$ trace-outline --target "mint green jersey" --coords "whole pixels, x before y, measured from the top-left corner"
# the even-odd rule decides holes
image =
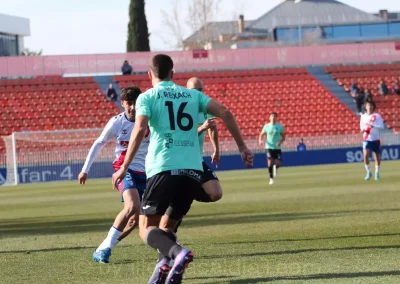
[[[284,132],[284,127],[279,123],[271,124],[273,123],[269,123],[265,125],[264,126],[262,131],[267,135],[266,144],[266,149],[274,149],[279,150],[282,148],[281,147],[276,145],[281,141],[281,136]]]
[[[136,116],[146,116],[149,118],[150,138],[150,142],[146,159],[146,172],[147,178],[164,171],[182,169],[203,170],[199,155],[198,120],[200,112],[206,112],[208,103],[211,99],[202,93],[194,89],[187,89],[170,81],[164,81],[139,96],[136,103]]]
[[[204,131],[201,135],[197,136],[199,137],[200,155],[203,162],[203,150],[206,133],[208,131]],[[198,124],[199,128],[207,119],[214,117],[212,115],[205,113],[199,113]]]

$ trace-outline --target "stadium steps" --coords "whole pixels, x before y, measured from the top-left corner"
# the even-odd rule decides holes
[[[106,95],[107,93],[108,87],[110,83],[112,83],[115,90],[116,90],[118,97],[117,101],[115,103],[119,109],[123,110],[123,108],[120,102],[119,98],[121,91],[120,87],[119,86],[116,82],[113,81],[113,76],[93,76],[94,80],[98,83],[100,87]]]
[[[310,74],[311,74],[323,85],[335,96],[348,108],[356,115],[358,115],[355,103],[354,102],[352,97],[340,86],[337,83],[330,75],[331,74],[326,73],[324,67],[311,67],[307,68],[307,69]]]

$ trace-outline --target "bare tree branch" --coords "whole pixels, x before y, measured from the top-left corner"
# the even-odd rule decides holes
[[[182,4],[180,0],[170,0],[172,9],[167,11],[161,10],[162,14],[163,24],[174,39],[174,46],[178,48],[184,48],[184,42],[185,26],[180,16],[182,14],[182,10],[186,10],[188,12],[186,22],[187,26],[192,33],[199,32],[199,36],[196,40],[196,44],[200,47],[203,47],[212,40],[213,33],[218,32],[209,23],[217,19],[220,4],[224,0],[185,0],[186,5]],[[161,37],[164,42],[171,44],[170,40],[166,42],[165,38]]]
[[[170,34],[174,37],[174,44],[172,44],[174,46],[177,48],[183,48],[183,34],[182,23],[180,22],[179,11],[179,7],[183,7],[180,4],[180,0],[171,0],[171,7],[174,7],[173,8],[169,13],[164,10],[161,11],[162,17],[162,22],[164,26],[168,29]],[[167,44],[171,45],[171,40],[168,40]],[[162,37],[163,41],[166,41],[165,38]]]
[[[199,37],[196,43],[203,47],[212,40],[212,36],[214,32],[217,32],[213,26],[209,25],[209,23],[216,20],[218,15],[219,7],[222,1],[223,0],[192,0],[188,7],[188,17],[187,22],[193,33],[199,31]]]

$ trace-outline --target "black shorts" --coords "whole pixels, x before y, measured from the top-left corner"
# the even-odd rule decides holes
[[[202,164],[203,168],[203,172],[201,180],[201,182],[199,183],[203,184],[209,181],[214,180],[218,180],[218,178],[215,172],[204,162]]]
[[[199,186],[202,175],[202,171],[192,170],[174,170],[162,172],[153,176],[147,180],[147,186],[143,196],[141,210],[141,214],[146,215],[164,215],[170,206],[172,214],[168,216],[171,218],[176,220],[187,214],[195,197],[196,190],[192,190]]]
[[[266,149],[266,154],[268,159],[281,160],[282,160],[282,151],[279,149]]]
[[[196,201],[203,202],[209,202],[207,201],[206,201],[205,196],[208,196],[203,187],[203,184],[213,180],[217,180],[218,182],[218,178],[215,172],[204,162],[202,163],[203,167],[203,172],[200,184],[199,185],[196,189],[195,198]]]

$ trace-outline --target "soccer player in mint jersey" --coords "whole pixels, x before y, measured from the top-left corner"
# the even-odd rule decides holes
[[[366,113],[361,116],[360,123],[360,128],[363,134],[363,142],[364,162],[365,168],[367,172],[365,180],[369,180],[372,176],[369,159],[370,153],[373,152],[375,160],[375,180],[380,180],[380,162],[381,164],[380,155],[380,130],[384,129],[384,125],[383,120],[380,114],[375,111],[375,103],[372,101],[368,101],[365,103]]]
[[[216,163],[217,168],[219,165],[220,157],[218,135],[218,131],[216,125],[216,118],[206,113],[199,113],[199,125],[198,130],[200,151],[200,155],[202,162],[203,170],[203,174],[201,182],[202,187],[199,187],[199,191],[195,199],[200,202],[216,202],[222,198],[222,188],[218,179],[214,171],[204,162],[203,157],[203,148],[205,139],[206,131],[207,131],[214,149],[214,153],[212,155],[212,163]],[[204,85],[202,81],[198,78],[190,78],[187,83],[187,89],[195,89],[201,92],[205,91],[204,90]]]
[[[129,165],[127,174],[123,182],[119,185],[119,189],[124,205],[123,209],[116,218],[106,238],[93,253],[93,261],[104,263],[108,263],[113,247],[124,238],[137,226],[139,217],[140,207],[140,201],[146,185],[145,164],[145,158],[148,152],[149,138],[149,132],[147,132],[146,137],[141,144],[135,157]],[[116,140],[116,145],[115,152],[116,158],[112,165],[116,171],[122,164],[128,147],[129,139],[135,123],[135,104],[138,97],[141,93],[140,87],[131,86],[122,90],[121,95],[121,104],[124,108],[124,112],[110,119],[100,136],[94,143],[89,152],[81,172],[78,177],[80,184],[85,184],[87,179],[90,168],[104,145],[113,140]]]
[[[270,178],[270,185],[274,184],[274,178],[277,174],[278,170],[281,165],[282,152],[281,147],[282,144],[285,140],[284,126],[276,121],[278,116],[277,113],[273,112],[270,115],[270,121],[267,125],[266,123],[259,135],[259,145],[263,145],[263,139],[266,137],[265,145],[266,149],[268,167]]]
[[[242,160],[247,167],[252,167],[254,156],[245,143],[238,126],[231,112],[222,105],[194,89],[190,90],[173,83],[173,61],[168,55],[158,54],[151,59],[149,76],[152,82],[153,88],[140,95],[136,104],[136,123],[132,133],[124,163],[119,171],[113,174],[113,184],[116,188],[119,182],[124,179],[128,166],[136,153],[146,132],[148,124],[150,128],[150,141],[149,150],[146,161],[147,186],[143,196],[142,207],[142,214],[139,219],[139,232],[142,239],[151,247],[174,261],[172,268],[164,263],[159,263],[159,275],[152,283],[181,283],[184,271],[193,258],[193,253],[176,242],[176,236],[173,232],[178,220],[175,215],[170,215],[167,230],[159,229],[161,218],[171,206],[174,214],[184,216],[188,212],[195,197],[195,189],[201,180],[202,172],[198,134],[198,117],[200,112],[211,114],[222,119],[237,143]]]

